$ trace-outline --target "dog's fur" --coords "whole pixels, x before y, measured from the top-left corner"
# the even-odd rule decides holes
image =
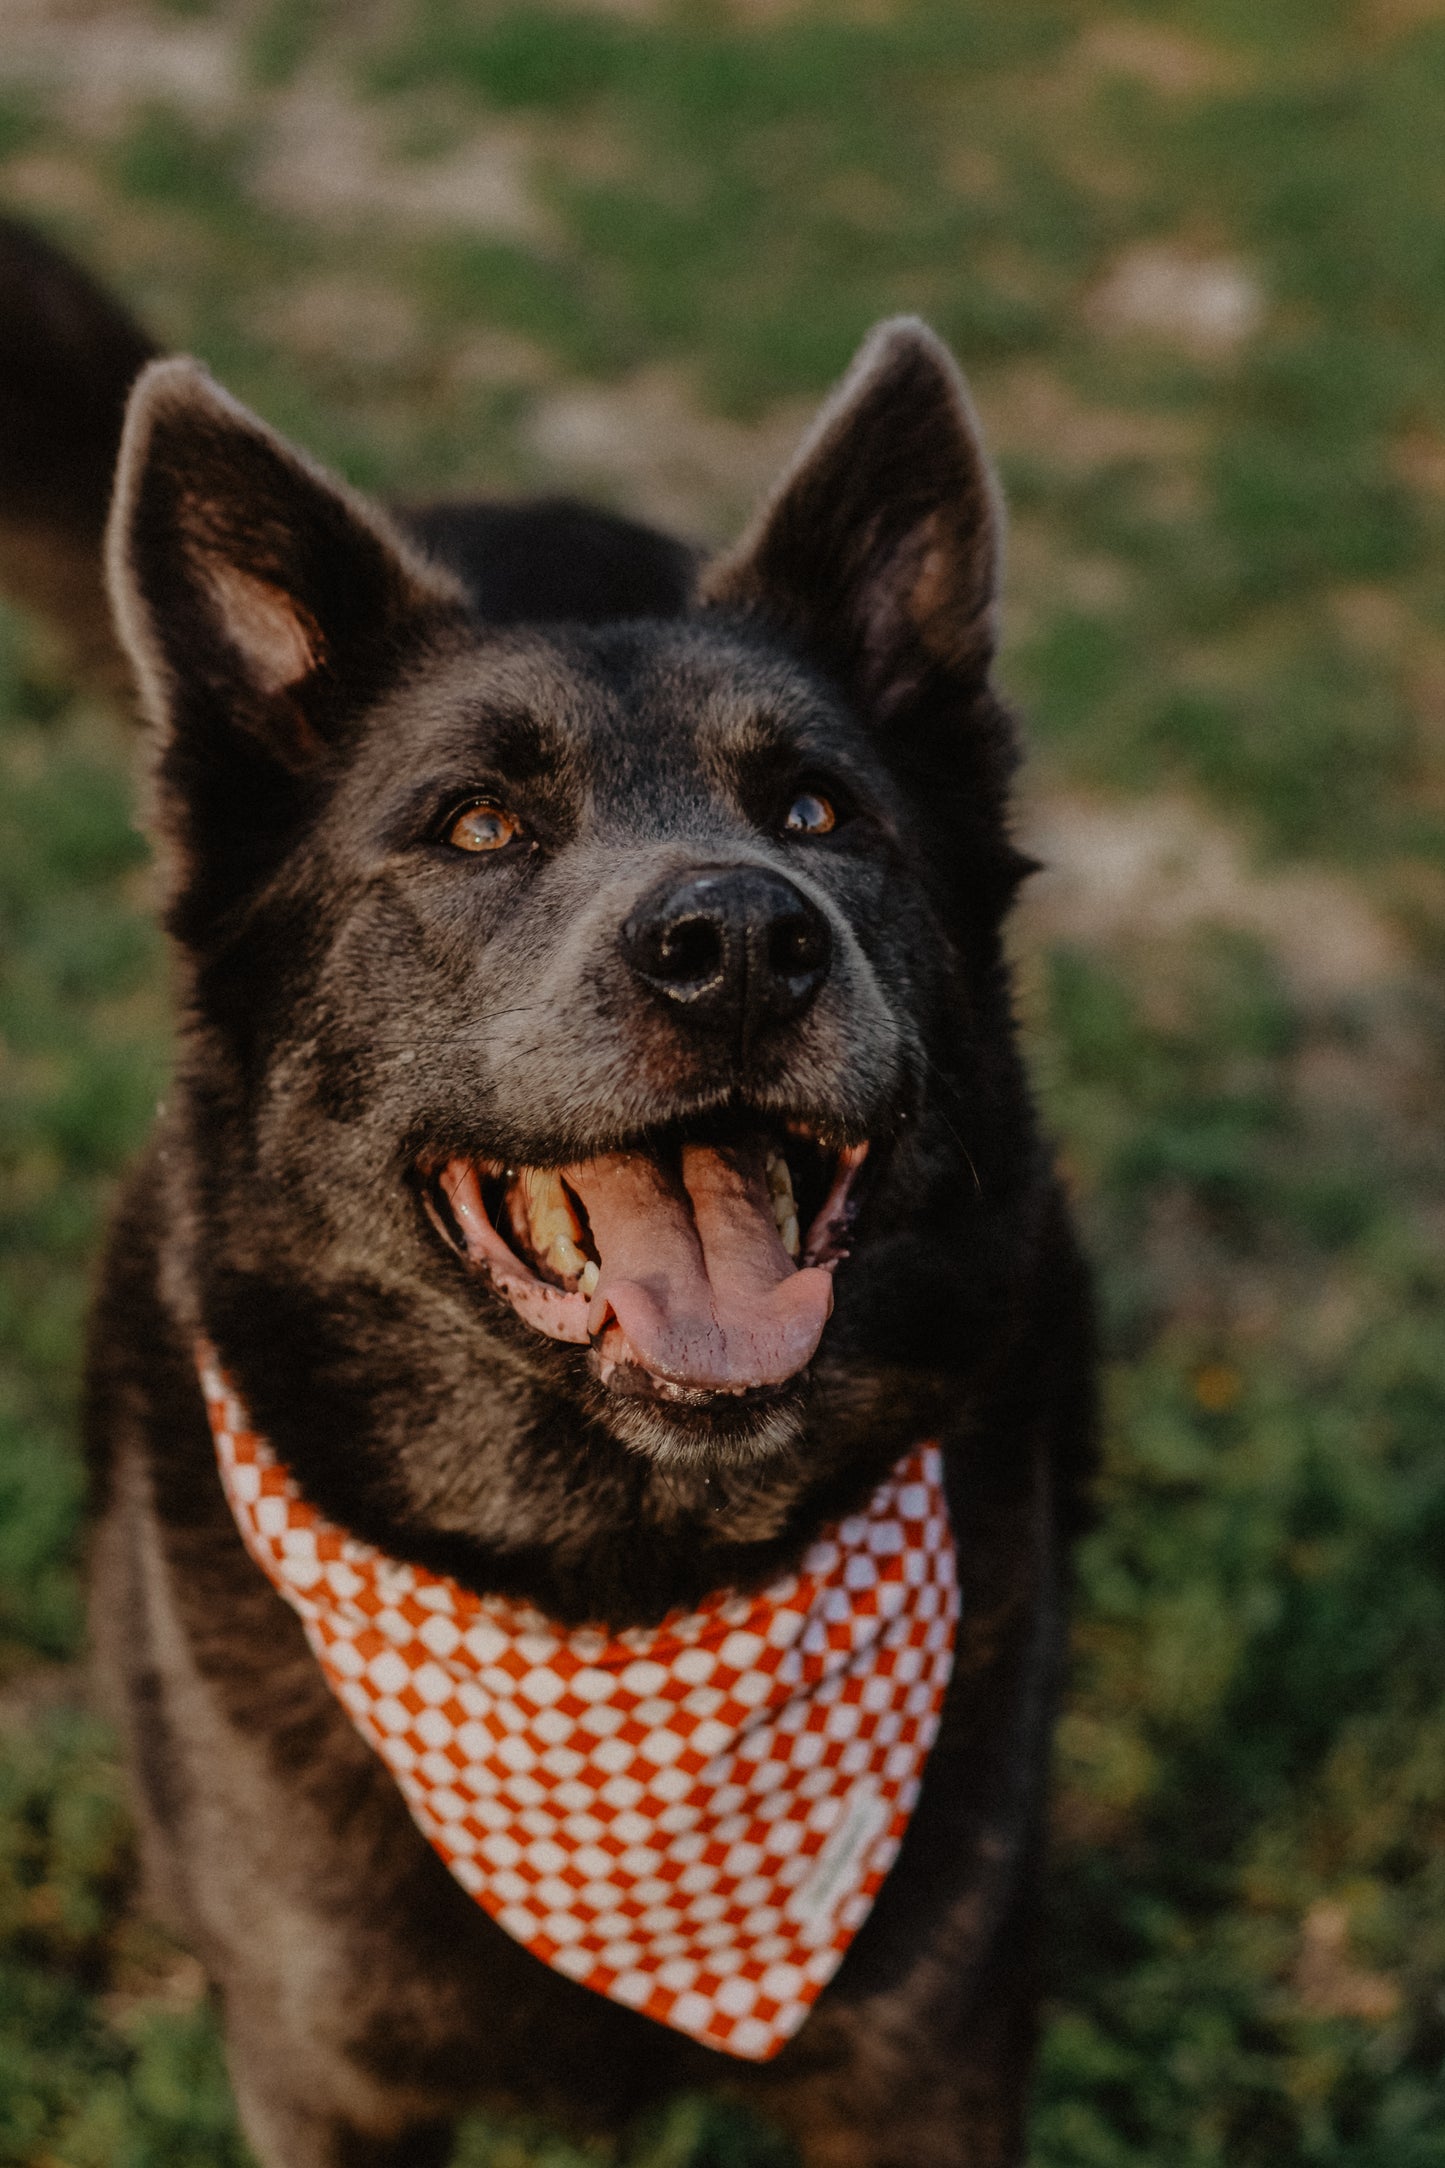
[[[1087,1465],[1092,1407],[1088,1292],[1016,1052],[999,925],[1024,867],[1006,834],[1013,727],[990,685],[1000,513],[956,368],[919,324],[875,332],[748,536],[701,575],[681,544],[581,507],[441,507],[392,520],[319,472],[184,361],[153,364],[131,398],[110,528],[110,594],[155,736],[153,823],[165,866],[182,1014],[174,1089],[118,1216],[94,1319],[88,1420],[102,1503],[93,1632],[128,1743],[151,1879],[217,1988],[243,2125],[266,2168],[440,2161],[461,2110],[500,2100],[611,2128],[673,2090],[711,2086],[744,2097],[791,2133],[808,2168],[1005,2168],[1019,2160],[1035,2013],[1034,1924],[1041,1808],[1060,1655],[1067,1543]],[[511,1941],[449,1876],[319,1674],[295,1618],[247,1558],[220,1489],[192,1353],[203,1329],[310,1498],[360,1535],[483,1591],[521,1593],[562,1621],[649,1622],[722,1586],[762,1587],[922,1437],[942,1440],[965,1606],[941,1733],[900,1858],[839,1972],[797,2037],[769,2064],[737,2063],[565,1980]],[[839,1141],[873,1140],[852,1249],[812,1368],[780,1392],[685,1406],[608,1391],[584,1350],[534,1334],[442,1238],[420,1194],[426,1168],[453,1153],[556,1166],[632,1140],[798,1115]],[[699,865],[781,873],[828,922],[832,970],[806,1013],[721,1056],[627,971],[617,933],[644,890]],[[479,861],[437,840],[444,809],[478,788],[506,799],[533,846]],[[826,839],[789,836],[781,812],[803,787],[827,790],[847,816]],[[120,318],[95,362],[103,411],[148,344]],[[54,519],[77,569],[93,544],[98,470]]]

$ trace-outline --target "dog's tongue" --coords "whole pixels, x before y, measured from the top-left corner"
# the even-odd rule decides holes
[[[600,1334],[610,1311],[644,1368],[676,1385],[711,1390],[781,1384],[808,1364],[833,1306],[831,1273],[816,1267],[797,1269],[782,1244],[773,1216],[762,1146],[718,1149],[687,1145],[681,1151],[680,1170],[638,1153],[609,1154],[562,1171],[587,1213],[601,1271],[588,1316],[589,1332]]]

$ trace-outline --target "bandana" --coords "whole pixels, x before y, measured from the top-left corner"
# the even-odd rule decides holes
[[[515,1939],[566,1977],[742,2059],[768,2060],[798,2029],[871,1909],[911,1818],[951,1669],[959,1602],[940,1454],[928,1444],[903,1460],[862,1511],[822,1534],[794,1573],[754,1597],[723,1593],[653,1629],[564,1629],[528,1607],[476,1594],[348,1535],[307,1503],[205,1348],[199,1365],[224,1488],[249,1554],[298,1615],[329,1685],[397,1782],[414,1820],[463,1888]]]

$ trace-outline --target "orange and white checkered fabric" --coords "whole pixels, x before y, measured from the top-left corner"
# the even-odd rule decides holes
[[[917,1449],[879,1488],[867,1509],[820,1536],[797,1572],[756,1596],[722,1594],[652,1630],[563,1629],[529,1608],[475,1594],[347,1535],[307,1503],[205,1351],[200,1368],[225,1491],[250,1554],[298,1614],[329,1684],[397,1781],[416,1822],[460,1883],[511,1936],[569,1978],[734,2056],[765,2061],[797,2031],[870,1910],[911,1818],[951,1670],[959,1600],[940,1455],[933,1444]]]

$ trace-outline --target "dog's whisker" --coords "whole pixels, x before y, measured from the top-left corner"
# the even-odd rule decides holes
[[[974,1160],[966,1144],[951,1120],[938,1106],[933,1111],[957,1146],[972,1177],[977,1195],[983,1197],[983,1186]],[[961,1099],[962,1095],[953,1081],[934,1061],[925,1048],[920,1045],[916,1050],[929,1070],[934,1079]]]

